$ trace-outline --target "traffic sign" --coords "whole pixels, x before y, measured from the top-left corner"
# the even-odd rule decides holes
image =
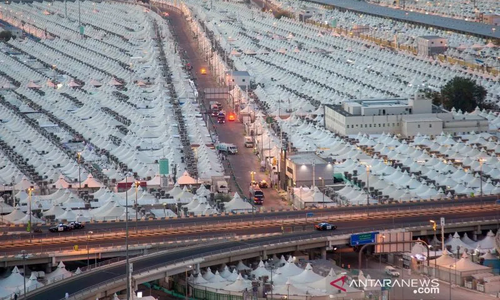
[[[308,212],[310,213],[306,213],[306,217],[313,217],[314,215],[314,213]]]
[[[378,232],[371,232],[369,233],[355,234],[351,235],[350,240],[350,245],[353,246],[365,245],[366,244],[375,243],[376,238],[376,234],[380,233]]]
[[[445,219],[446,218],[442,217],[441,216],[440,221],[441,226],[445,226]]]

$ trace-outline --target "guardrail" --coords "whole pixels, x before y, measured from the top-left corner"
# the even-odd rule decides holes
[[[492,203],[483,204],[481,207],[464,203],[455,203],[455,206],[444,205],[434,205],[429,208],[399,207],[398,208],[378,207],[374,209],[364,210],[360,210],[356,212],[344,212],[342,215],[335,212],[323,212],[317,213],[310,217],[305,216],[297,218],[296,216],[274,217],[263,217],[259,216],[257,221],[254,219],[246,221],[236,220],[219,221],[213,222],[207,221],[176,224],[165,224],[154,226],[147,226],[138,230],[134,227],[129,229],[129,237],[135,237],[188,234],[204,232],[225,231],[233,229],[270,227],[270,225],[278,225],[287,226],[291,224],[295,225],[306,224],[311,222],[328,221],[361,220],[365,219],[386,218],[392,218],[412,215],[433,214],[441,212],[448,213],[459,211],[465,211],[469,212],[476,211],[500,210],[500,206]],[[90,236],[84,230],[79,234],[73,232],[69,235],[60,232],[58,237],[45,238],[17,239],[11,239],[0,244],[0,248],[17,247],[48,244],[52,245],[60,243],[66,243],[74,241],[78,242],[85,241],[90,238],[94,241],[99,240],[108,240],[111,238],[121,238],[126,235],[126,231],[121,228],[118,229],[95,233]]]
[[[201,247],[199,254],[187,256],[182,258],[168,261],[138,270],[133,274],[138,275],[145,272],[150,272],[153,270],[163,268],[167,265],[187,263],[187,261],[202,257],[205,258],[218,255],[227,256],[233,253],[245,250],[247,251],[252,249],[261,250],[263,246],[272,246],[278,244],[287,244],[301,242],[306,242],[318,240],[325,240],[326,237],[332,237],[331,232],[322,232],[314,234],[309,233],[294,237],[287,237],[285,236],[267,241],[251,240],[240,246],[235,246],[225,249],[213,251],[203,252]],[[370,232],[374,230],[381,231],[395,229],[399,228],[404,230],[415,229],[430,229],[431,225],[427,222],[417,222],[404,225],[404,227],[398,226],[379,226],[353,230],[339,233],[343,235],[348,234],[353,234],[365,232]],[[85,296],[100,290],[103,285],[109,286],[117,282],[125,282],[124,278],[114,278],[93,286],[86,288],[75,294],[71,295],[69,299],[80,299]],[[478,223],[498,223],[498,219],[476,218],[463,218],[461,219],[451,219],[447,220],[448,226],[457,224]]]

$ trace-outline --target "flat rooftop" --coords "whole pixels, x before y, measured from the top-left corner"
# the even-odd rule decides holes
[[[322,158],[318,156],[315,152],[304,152],[300,153],[301,152],[298,153],[288,157],[288,159],[297,165],[309,165],[313,163],[318,164],[327,164],[328,162]]]

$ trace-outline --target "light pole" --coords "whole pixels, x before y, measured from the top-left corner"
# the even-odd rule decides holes
[[[136,216],[135,221],[136,225],[135,223],[135,232],[137,235],[138,229],[138,223],[137,225],[138,219],[138,189],[141,183],[140,181],[135,181],[135,214]]]
[[[129,245],[128,241],[129,237],[129,232],[128,219],[129,219],[128,212],[128,178],[130,174],[128,171],[125,175],[125,184],[126,182],[125,194],[126,206],[125,204],[126,225],[126,278],[127,276],[126,299],[130,300],[130,274],[129,253]]]
[[[253,171],[250,172],[251,176],[251,180],[252,184],[254,180],[254,175],[257,173]]]
[[[29,196],[29,200],[28,207],[29,217],[28,230],[30,234],[30,239],[31,241],[32,225],[32,194],[34,190],[33,186],[32,185],[29,189],[28,187]]]
[[[270,285],[271,289],[270,292],[271,296],[271,300],[273,299],[273,282],[272,278],[273,274],[274,266],[272,259],[268,259],[268,261],[270,265],[271,270],[270,274],[271,272],[271,278],[270,276],[271,283],[270,281],[271,287]]]
[[[483,189],[483,164],[485,160],[484,158],[480,158],[479,160],[480,168],[480,188],[481,204],[481,208],[482,206]]]
[[[78,165],[78,175],[79,189],[81,189],[81,152],[79,152],[77,153],[78,161],[77,159]]]
[[[370,170],[371,166],[367,164],[366,166],[367,184],[367,205],[370,205],[369,201],[370,195],[370,191],[369,180]]]
[[[312,180],[313,190],[315,186],[315,174],[316,176],[315,171],[315,161],[313,158],[312,164],[312,168],[313,176]]]
[[[87,269],[89,269],[90,265],[89,260],[90,262],[89,255],[89,243],[90,237],[93,233],[93,231],[88,231],[87,234]]]
[[[24,293],[24,297],[22,298],[26,299],[27,298],[26,293],[26,264],[25,262],[28,255],[26,250],[21,250],[21,256],[23,260],[23,275]]]
[[[430,224],[431,223],[433,224],[434,236],[434,240],[437,240],[436,234],[437,228],[437,224],[434,220],[430,220]],[[437,261],[436,252],[436,248],[438,247],[434,246],[435,254],[434,258],[435,264],[434,271],[434,275],[436,278]],[[429,246],[432,247],[432,245]]]
[[[188,270],[189,270],[193,267],[190,265],[186,268],[185,273],[185,299],[187,300],[189,299],[188,290]]]

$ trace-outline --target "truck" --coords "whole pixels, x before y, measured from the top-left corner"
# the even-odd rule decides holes
[[[252,148],[254,147],[254,143],[253,138],[252,136],[244,136],[244,146],[247,148]]]
[[[220,102],[216,101],[210,101],[210,106],[211,114],[213,117],[217,117],[217,116],[222,109],[222,104]]]
[[[238,153],[237,146],[233,144],[223,143],[221,143],[217,145],[216,148],[218,151],[223,152],[229,154],[236,154]]]
[[[264,194],[263,192],[258,185],[259,184],[250,184],[249,193],[249,198],[253,201],[255,205],[263,205],[264,201]]]

